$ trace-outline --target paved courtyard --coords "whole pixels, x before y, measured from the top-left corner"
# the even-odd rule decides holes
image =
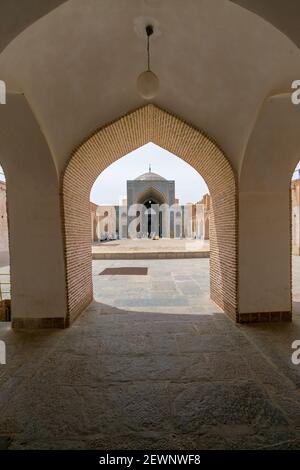
[[[188,314],[198,314],[202,315],[222,312],[214,303],[209,300],[209,279],[208,275],[209,259],[197,260],[181,260],[172,259],[168,260],[128,260],[94,261],[93,269],[94,297],[98,302],[111,305],[124,310],[139,312],[173,313],[181,315]],[[130,275],[126,276],[116,275],[98,275],[107,267],[117,268],[123,266],[130,266],[148,267],[148,275]]]
[[[291,364],[291,342],[300,337],[300,258],[296,258],[294,273],[295,312],[293,323],[277,324],[235,325],[208,298],[209,275],[207,259],[180,260],[94,261],[93,268],[96,301],[91,305],[72,327],[66,330],[42,331],[13,331],[3,322],[0,327],[0,338],[6,341],[8,354],[6,366],[0,366],[0,446],[13,449],[40,448],[154,449],[241,448],[300,449],[300,367]],[[148,274],[144,276],[98,275],[105,267],[148,266]]]

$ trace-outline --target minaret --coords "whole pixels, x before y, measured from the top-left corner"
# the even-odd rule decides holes
[[[149,164],[149,171],[151,174],[151,164]]]

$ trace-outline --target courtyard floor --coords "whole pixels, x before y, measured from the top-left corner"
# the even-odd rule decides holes
[[[168,260],[113,260],[93,261],[93,270],[94,297],[96,301],[125,310],[139,312],[173,313],[181,315],[192,314],[210,314],[222,312],[209,298],[208,294],[209,288],[209,279],[208,275],[209,265],[209,259],[197,260],[181,260],[172,259]],[[106,268],[117,268],[122,266],[131,267],[145,267],[149,269],[147,275],[98,275]]]
[[[46,331],[12,331],[6,323],[0,324],[0,338],[7,343],[7,365],[0,366],[0,447],[14,449],[39,448],[158,449],[230,449],[241,448],[300,449],[300,367],[291,363],[291,343],[300,336],[300,257],[294,258],[294,285],[294,323],[243,325],[236,325],[224,315],[208,297],[209,287],[209,259],[100,261],[93,261],[95,301],[69,329]],[[148,267],[148,275],[99,275],[105,267]]]

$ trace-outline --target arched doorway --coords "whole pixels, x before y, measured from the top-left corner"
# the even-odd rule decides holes
[[[162,194],[155,187],[151,187],[141,193],[136,202],[144,207],[144,213],[146,222],[146,226],[141,228],[143,233],[149,238],[153,236],[157,236],[162,237],[163,232],[162,227],[162,215],[161,206],[166,203],[166,201]]]
[[[211,195],[212,202],[210,232],[211,247],[210,264],[210,296],[227,314],[236,320],[237,306],[237,208],[236,183],[233,171],[224,154],[215,143],[200,131],[153,105],[148,105],[131,113],[109,125],[98,130],[74,151],[65,170],[62,181],[63,224],[65,240],[67,293],[68,310],[67,323],[71,323],[92,300],[93,296],[91,269],[89,198],[91,188],[98,175],[112,163],[126,154],[148,142],[153,142],[177,155],[196,169],[206,181]]]
[[[11,321],[11,292],[10,271],[9,248],[9,234],[8,227],[7,204],[7,186],[4,171],[0,165],[0,321],[6,322]]]
[[[291,181],[291,202],[290,206],[291,218],[291,250],[292,260],[291,264],[292,276],[292,283],[291,281],[292,289],[292,296],[293,310],[295,313],[299,313],[300,301],[300,291],[299,287],[300,271],[300,163],[298,163],[292,176]]]
[[[151,237],[153,233],[157,233],[160,234],[161,232],[161,225],[159,221],[158,223],[158,230],[154,230],[156,229],[156,225],[154,222],[158,215],[159,218],[159,211],[157,215],[157,213],[153,206],[158,206],[158,202],[152,199],[149,199],[145,201],[144,200],[143,204],[146,209],[147,221],[147,235],[149,239]]]

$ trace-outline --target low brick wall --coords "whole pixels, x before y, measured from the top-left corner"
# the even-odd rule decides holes
[[[107,253],[93,253],[91,257],[95,260],[106,260],[113,259],[117,260],[136,259],[180,259],[203,258],[209,258],[210,256],[209,251],[203,251],[195,252],[191,251],[179,252],[175,252],[169,251],[171,252],[152,252],[130,253],[113,253],[115,252]]]

